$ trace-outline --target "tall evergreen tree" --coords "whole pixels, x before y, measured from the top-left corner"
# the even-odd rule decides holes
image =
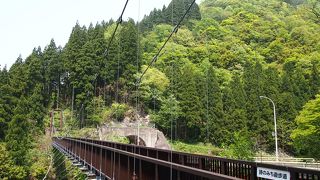
[[[249,130],[253,133],[256,138],[257,142],[261,144],[265,144],[270,131],[268,126],[272,125],[269,120],[262,117],[262,113],[268,112],[272,112],[272,110],[264,109],[263,107],[267,108],[270,102],[265,101],[261,102],[259,97],[264,94],[263,87],[264,81],[262,65],[257,61],[254,65],[250,64],[247,65],[244,71],[243,77],[244,85],[244,89],[246,93],[247,98],[246,107],[247,116],[248,120],[248,126]]]
[[[194,139],[198,138],[200,131],[197,125],[201,120],[201,100],[198,93],[197,86],[196,77],[198,73],[196,68],[193,64],[189,62],[184,65],[181,70],[180,75],[179,73],[178,78],[177,87],[178,85],[177,99],[180,103],[182,114],[180,119],[178,119],[177,126],[181,130],[179,137],[185,140],[190,139]]]
[[[83,109],[83,105],[82,101],[85,97],[86,92],[83,92],[84,84],[78,79],[80,78],[84,78],[85,74],[83,70],[83,65],[80,60],[82,55],[84,54],[83,47],[86,43],[88,38],[87,35],[87,30],[85,26],[82,27],[77,23],[73,29],[68,42],[65,47],[62,56],[64,64],[67,70],[66,72],[68,75],[68,81],[70,89],[69,92],[74,92],[74,102],[71,102],[71,104],[75,104],[75,106],[71,108],[78,110]]]
[[[47,96],[45,97],[49,99],[51,94],[53,93],[57,96],[60,96],[61,82],[61,78],[63,75],[64,69],[64,65],[61,58],[61,51],[56,45],[53,39],[52,39],[49,44],[44,50],[43,55],[43,68],[45,76],[45,82],[44,87],[46,90]],[[60,102],[55,100],[59,100],[59,97],[54,97],[55,101],[54,104],[54,108],[58,107],[60,106],[55,103],[59,102],[58,103]]]
[[[93,35],[89,36],[89,39],[93,38],[92,39],[92,44],[94,48],[96,56],[95,63],[98,68],[98,72],[96,81],[98,87],[102,87],[105,86],[106,82],[106,75],[111,72],[107,72],[105,67],[106,67],[105,51],[107,47],[107,43],[104,36],[104,32],[105,30],[102,25],[98,24],[97,23],[93,31]]]
[[[21,97],[17,106],[14,111],[14,115],[11,122],[9,124],[7,133],[5,139],[7,143],[6,142],[6,147],[14,161],[16,165],[20,165],[23,166],[27,165],[28,161],[27,158],[27,154],[30,148],[31,148],[30,127],[31,129],[30,122],[28,116],[28,114],[30,110],[30,105],[25,97]]]
[[[164,12],[165,21],[166,23],[176,25],[185,13],[189,7],[193,0],[172,0]],[[195,3],[191,8],[184,22],[188,22],[187,21],[192,19],[195,20],[200,20],[201,18],[200,10],[198,5]]]
[[[21,57],[22,56],[19,56],[15,63],[14,63],[10,69],[9,74],[9,81],[10,85],[13,89],[13,91],[12,92],[15,97],[20,97],[21,95],[26,93],[27,86],[27,82],[26,79],[28,79],[27,76],[28,74],[26,66],[23,61]]]
[[[13,115],[13,110],[16,104],[16,101],[17,99],[13,94],[14,89],[9,85],[9,74],[5,67],[1,72],[0,77],[1,81],[0,86],[0,141],[4,140],[5,136],[5,133],[8,128],[8,124],[11,120]]]
[[[297,107],[298,99],[296,96],[298,89],[296,83],[293,79],[294,75],[294,69],[295,63],[293,62],[288,62],[284,64],[284,71],[282,76],[281,89],[281,104],[279,104],[279,112],[282,117],[288,121],[292,121],[295,117],[297,113]]]
[[[80,108],[81,108],[80,117],[82,119],[86,119],[88,113],[86,108],[87,108],[89,104],[92,100],[95,94],[94,90],[96,79],[98,75],[98,71],[99,69],[96,59],[97,61],[97,56],[92,41],[88,41],[82,48],[80,52],[77,57],[78,57],[77,65],[83,68],[77,70],[78,76],[76,81],[76,85],[78,92],[76,96],[76,103],[79,109]]]
[[[30,104],[30,109],[31,109],[28,115],[33,126],[38,128],[32,130],[37,130],[41,132],[44,132],[45,126],[44,121],[44,117],[46,114],[46,109],[44,96],[43,89],[43,85],[39,83],[38,83],[34,89],[32,95],[29,96],[28,100]]]
[[[168,7],[163,6],[163,8],[161,9],[155,9],[151,11],[149,15],[144,17],[141,22],[140,24],[142,31],[143,32],[152,30],[152,28],[156,25],[158,25],[164,23],[172,25],[176,25],[182,17],[189,7],[193,0],[172,0]],[[197,3],[195,3],[191,8],[191,9],[185,18],[183,22],[184,25],[191,20],[200,20],[201,18],[200,9]]]
[[[42,61],[42,54],[40,46],[38,49],[34,48],[34,49],[30,56],[27,57],[25,61],[26,76],[24,80],[27,82],[27,85],[26,92],[29,96],[30,95],[37,84],[44,84],[45,82],[45,80]]]
[[[207,85],[207,96],[208,120],[208,124],[205,125],[210,127],[209,128],[209,132],[210,141],[214,143],[215,144],[219,145],[223,142],[221,136],[222,138],[223,134],[222,127],[225,127],[224,116],[222,99],[222,95],[221,91],[216,75],[212,66],[210,65],[208,68],[204,78],[205,78],[208,84]]]
[[[276,108],[277,113],[278,115],[279,107],[278,109],[279,103],[279,91],[281,82],[280,79],[278,71],[275,68],[271,67],[266,67],[268,68],[263,70],[263,76],[262,83],[263,93],[262,95],[272,99],[274,101]],[[266,121],[264,122],[266,123],[264,127],[264,136],[266,143],[266,144],[269,148],[274,149],[274,139],[271,132],[274,132],[273,108],[272,103],[268,100],[264,99],[260,99],[261,105],[260,107],[261,111],[261,118]],[[279,134],[284,135],[282,131],[278,131],[278,136],[279,138]],[[280,123],[277,124],[280,125]]]
[[[247,129],[248,121],[246,111],[246,96],[239,74],[234,74],[233,78],[228,87],[226,87],[223,91],[224,114],[225,115],[224,120],[225,121],[224,142],[226,144],[232,143],[232,139],[234,132],[238,131],[245,130]]]
[[[312,61],[311,77],[309,82],[310,86],[310,93],[312,98],[314,98],[317,93],[318,95],[320,88],[320,75],[318,65],[319,67],[319,62],[318,64],[316,60]]]
[[[138,33],[137,28],[133,19],[129,19],[129,21],[125,23],[124,24],[119,34],[120,40],[119,38],[120,59],[120,72],[119,74],[121,79],[123,79],[123,84],[125,89],[121,90],[123,91],[122,95],[125,101],[127,99],[126,94],[128,94],[130,90],[133,90],[136,82],[137,81],[134,76],[136,73],[140,71],[141,64],[136,61],[139,61],[141,57],[139,48]]]

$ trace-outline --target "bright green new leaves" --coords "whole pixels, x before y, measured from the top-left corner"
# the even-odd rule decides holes
[[[304,105],[303,109],[296,118],[295,120],[297,124],[297,129],[294,130],[291,135],[294,145],[300,154],[306,155],[318,158],[320,158],[320,154],[319,150],[320,144],[320,130],[319,132],[320,126],[320,95],[316,95],[316,99],[308,101],[309,102]]]
[[[123,104],[115,103],[111,105],[110,111],[111,115],[110,113],[112,119],[119,121],[122,121],[123,120],[125,116],[125,112],[128,110],[128,106],[125,104]]]
[[[169,85],[169,80],[166,75],[162,72],[155,68],[150,68],[146,73],[144,76],[140,85],[140,93],[145,105],[147,105],[147,108],[154,109],[157,102],[157,104],[162,100],[163,94],[167,89]],[[143,66],[141,70],[142,70],[142,73],[147,67],[148,66]]]
[[[150,68],[146,73],[144,76],[141,84],[144,85],[150,86],[150,88],[156,88],[158,91],[163,92],[165,91],[169,84],[169,81],[165,74],[158,70],[159,69],[154,68]],[[145,70],[147,67],[148,66],[143,66],[142,69],[142,71],[146,71]]]
[[[156,125],[156,127],[164,132],[167,136],[171,136],[171,133],[173,133],[173,137],[171,138],[177,138],[176,136],[177,131],[171,130],[171,127],[177,127],[177,124],[180,122],[177,122],[179,117],[181,116],[181,109],[179,105],[179,103],[174,96],[170,95],[170,96],[162,101],[162,104],[160,109],[157,113],[153,114],[152,115],[151,117]]]
[[[253,156],[254,156],[253,149],[253,142],[249,134],[245,131],[236,131],[234,134],[234,139],[233,137],[234,142],[232,144],[224,148],[227,148],[228,149],[224,151],[219,155],[229,158],[239,159],[246,160],[252,160]]]

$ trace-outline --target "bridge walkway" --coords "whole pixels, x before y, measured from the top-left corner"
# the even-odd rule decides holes
[[[53,140],[53,147],[74,159],[80,164],[91,171],[98,177],[105,179],[112,179],[127,180],[131,179],[152,180],[199,180],[222,179],[259,179],[257,169],[262,168],[272,169],[289,172],[290,174],[290,179],[303,179],[320,180],[320,171],[309,169],[282,166],[246,161],[227,159],[223,158],[191,154],[173,151],[119,143],[81,138],[55,138]]]

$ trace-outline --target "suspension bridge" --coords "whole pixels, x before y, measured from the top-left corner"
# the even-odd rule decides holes
[[[87,175],[88,179],[93,179],[144,180],[201,180],[224,179],[246,179],[250,180],[261,179],[291,179],[320,180],[320,170],[308,169],[277,165],[230,159],[192,154],[135,145],[81,138],[75,138],[67,137],[63,138],[53,137],[53,147],[65,155],[70,161]]]
[[[52,137],[53,142],[52,145],[54,149],[60,152],[64,155],[76,166],[87,175],[87,179],[138,180],[196,180],[229,179],[246,179],[250,180],[261,179],[277,179],[282,180],[291,179],[320,180],[320,170],[309,169],[247,161],[200,155],[179,152],[148,147],[132,144],[124,144],[113,142],[82,138],[66,137]],[[174,27],[172,31],[157,52],[136,82],[136,89],[138,90],[143,77],[148,70],[156,61],[169,40],[178,30],[182,22],[195,2],[194,0]],[[107,48],[104,53],[107,57],[112,42],[119,26],[122,22],[122,18],[129,0],[127,0],[119,18],[116,23],[116,27],[112,35]],[[51,119],[50,129],[52,133],[53,125]],[[138,128],[138,135],[137,144],[139,144],[139,125]],[[60,120],[60,127],[62,127],[62,120]],[[117,93],[118,91],[118,83],[117,85]]]

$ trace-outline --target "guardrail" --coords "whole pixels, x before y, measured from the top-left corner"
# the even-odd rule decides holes
[[[204,180],[219,179],[223,180],[230,179],[239,179],[237,178],[228,176],[191,167],[169,162],[168,160],[163,160],[142,155],[132,152],[121,150],[116,147],[110,147],[103,145],[103,141],[97,142],[91,142],[88,140],[84,141],[79,139],[63,138],[53,138],[54,143],[54,147],[64,152],[75,157],[79,163],[85,166],[98,176],[108,179],[116,179],[123,180],[130,179],[165,180],[171,179],[188,180]]]
[[[316,162],[314,158],[300,158],[284,157],[279,157],[279,161],[294,162],[307,162],[314,163]],[[276,161],[276,157],[254,157],[254,159],[256,162],[263,161]]]
[[[213,175],[219,174],[224,176],[219,178],[230,178],[232,177],[244,179],[259,179],[259,177],[267,177],[263,175],[280,175],[276,172],[286,172],[290,175],[290,179],[308,179],[320,180],[320,171],[311,169],[307,169],[292,167],[253,162],[221,158],[219,157],[205,156],[167,150],[164,150],[146,147],[118,143],[112,142],[79,138],[65,138],[59,143],[64,143],[64,145],[67,149],[71,149],[75,147],[79,152],[79,147],[87,145],[93,146],[95,145],[100,147],[111,148],[110,151],[123,152],[130,153],[131,157],[146,157],[163,162],[168,163],[167,165],[173,164],[177,167],[189,167],[193,169],[201,170],[202,173],[207,172],[214,173]],[[289,178],[287,175],[281,179]],[[53,141],[59,141],[56,137]],[[176,179],[179,176],[175,175]],[[181,173],[187,173],[186,171]],[[210,176],[205,178],[210,178]]]

